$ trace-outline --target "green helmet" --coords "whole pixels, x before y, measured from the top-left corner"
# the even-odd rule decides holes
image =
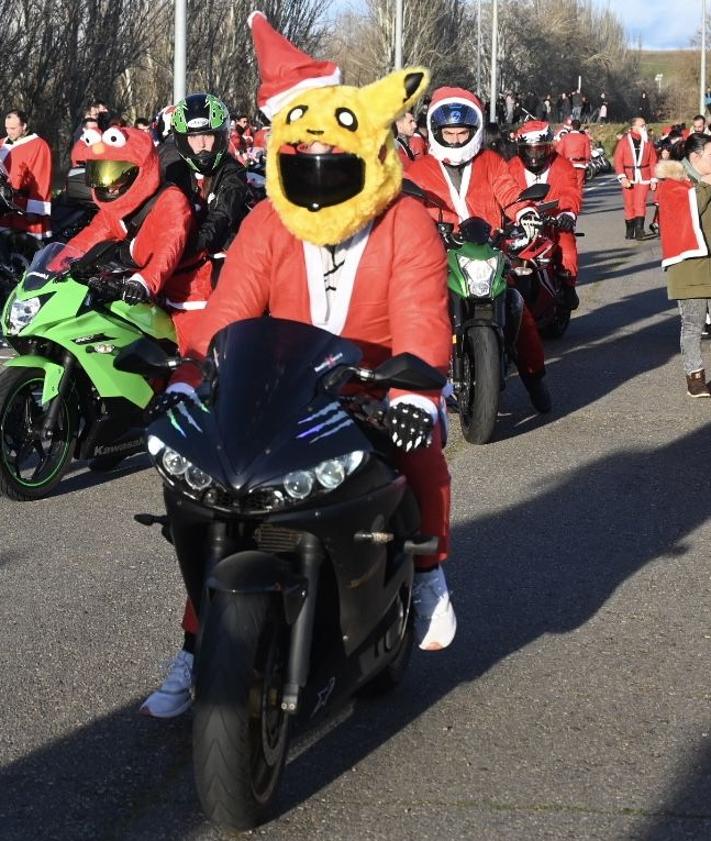
[[[172,127],[178,152],[191,168],[204,175],[210,175],[218,169],[228,149],[230,119],[228,110],[221,100],[211,94],[197,93],[189,96],[178,103],[172,116]],[[189,135],[214,135],[213,148],[194,151],[188,140]]]

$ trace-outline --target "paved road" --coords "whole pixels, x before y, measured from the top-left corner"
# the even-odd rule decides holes
[[[461,625],[456,642],[446,654],[416,656],[405,683],[387,703],[360,702],[326,730],[301,740],[289,761],[275,820],[254,834],[275,841],[346,839],[520,841],[707,841],[711,836],[711,682],[710,435],[711,405],[685,397],[678,354],[678,320],[663,291],[657,241],[635,244],[623,241],[619,191],[609,179],[596,182],[588,192],[580,308],[565,339],[549,346],[549,379],[556,409],[544,420],[531,414],[520,382],[509,381],[496,443],[474,449],[456,438],[449,451],[454,482],[454,551],[449,572]],[[0,840],[201,841],[226,838],[202,819],[193,793],[190,764],[190,717],[163,724],[134,714],[179,643],[181,584],[168,547],[156,534],[131,523],[132,512],[159,509],[159,480],[140,458],[104,484],[80,468],[66,480],[60,494],[40,504],[16,505],[0,499],[0,628]]]

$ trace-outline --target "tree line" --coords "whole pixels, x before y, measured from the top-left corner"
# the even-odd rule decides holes
[[[167,0],[0,0],[1,19],[9,22],[0,33],[0,44],[7,59],[0,67],[0,90],[5,91],[5,107],[26,110],[34,129],[44,135],[65,161],[71,135],[90,101],[101,98],[130,120],[152,115],[172,98],[172,38],[174,3]],[[358,5],[329,18],[327,0],[205,0],[189,5],[188,44],[188,90],[213,90],[234,110],[254,111],[257,74],[246,18],[256,4],[295,43],[313,54],[331,57],[342,66],[347,83],[365,84],[393,67],[395,0],[356,0]],[[590,0],[510,0],[499,4],[499,90],[534,90],[541,96],[575,89],[580,74],[584,91],[592,100],[605,90],[614,115],[626,116],[638,100],[636,52],[627,49],[625,32],[612,10],[595,8]],[[481,52],[481,93],[485,96],[489,85],[491,1],[481,0],[481,44],[477,43],[477,2],[463,0],[404,0],[404,62],[429,66],[435,83],[477,87],[477,54]]]

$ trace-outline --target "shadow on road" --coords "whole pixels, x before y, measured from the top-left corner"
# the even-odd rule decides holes
[[[471,519],[453,530],[453,557],[448,574],[455,594],[460,626],[455,644],[445,654],[416,656],[404,684],[385,701],[358,702],[350,719],[304,750],[286,768],[279,808],[281,815],[303,802],[358,764],[457,687],[471,683],[503,659],[544,635],[566,633],[586,623],[625,580],[649,563],[687,552],[685,538],[711,515],[708,468],[711,457],[711,423],[663,447],[614,453],[529,487],[529,498],[502,511]],[[6,841],[53,838],[88,840],[187,839],[202,821],[191,785],[189,717],[173,722],[156,722],[136,716],[137,701],[5,767],[0,773],[0,825]],[[682,817],[697,811],[710,777],[708,755],[696,789],[685,792],[674,807]],[[647,841],[662,841],[662,835],[650,834]],[[574,541],[571,537],[571,525],[578,524]],[[86,677],[100,683],[101,675]]]

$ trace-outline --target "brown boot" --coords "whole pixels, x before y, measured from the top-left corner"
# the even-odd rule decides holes
[[[706,398],[711,397],[711,393],[705,379],[705,371],[702,369],[686,376],[687,384],[687,394],[692,397],[697,398]]]

